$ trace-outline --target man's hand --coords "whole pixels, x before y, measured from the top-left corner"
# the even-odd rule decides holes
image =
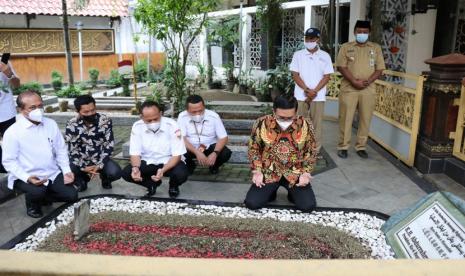
[[[252,181],[257,187],[261,188],[261,187],[265,186],[265,183],[263,181],[263,174],[259,171],[255,171],[253,172]]]
[[[85,172],[88,174],[89,174],[89,175],[92,180],[95,176],[99,175],[99,167],[95,165],[91,166],[88,166],[85,168],[81,170]]]
[[[48,179],[42,179],[42,180],[37,177],[38,176],[30,176],[27,180],[27,182],[32,184],[36,186],[42,186],[46,181],[47,183]]]
[[[209,156],[208,154],[207,162],[208,166],[213,166],[215,163],[217,158],[217,154],[216,152],[212,152]]]
[[[69,173],[64,174],[64,184],[66,185],[74,183],[74,174],[71,172],[67,172]]]
[[[365,88],[369,86],[371,84],[368,80],[364,80],[363,83],[365,87]]]
[[[299,178],[299,182],[295,185],[298,187],[304,187],[308,185],[313,178],[310,173],[302,173]]]
[[[206,158],[205,154],[199,151],[198,151],[195,153],[196,157],[197,160],[201,166],[208,166],[208,161],[209,163],[207,156]]]
[[[357,89],[360,90],[364,89],[365,88],[366,88],[364,81],[365,83],[365,81],[359,79],[355,79],[352,83],[352,86]]]
[[[131,176],[133,180],[137,182],[141,182],[142,180],[140,169],[137,167],[132,167],[132,169]]]
[[[152,180],[156,182],[161,180],[163,176],[163,168],[162,170],[161,168],[157,170],[157,174],[152,176],[152,178],[151,176]]]

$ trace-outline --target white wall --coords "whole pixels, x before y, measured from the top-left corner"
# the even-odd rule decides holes
[[[409,30],[408,44],[406,58],[406,72],[417,74],[421,74],[421,72],[429,70],[429,66],[424,63],[425,60],[431,58],[433,53],[436,20],[437,10],[428,10],[427,14],[417,14],[410,16],[409,23]],[[414,30],[415,34],[412,33]]]

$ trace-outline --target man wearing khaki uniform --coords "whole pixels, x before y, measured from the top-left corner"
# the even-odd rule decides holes
[[[350,145],[352,125],[354,114],[358,105],[359,119],[357,138],[355,148],[358,155],[363,158],[368,158],[366,147],[371,120],[375,105],[376,92],[374,83],[381,75],[385,67],[384,59],[380,45],[368,41],[368,37],[370,30],[370,21],[358,21],[356,24],[354,30],[356,41],[343,44],[339,52],[336,62],[338,70],[344,77],[341,84],[339,99],[339,118],[340,134],[338,146],[338,156],[342,158],[347,158],[347,151]]]
[[[308,120],[311,120],[315,130],[315,136],[317,147],[317,152],[320,152],[322,135],[322,121],[324,110],[324,105],[326,97],[326,86],[330,78],[330,74],[334,73],[334,71],[330,55],[319,48],[318,44],[320,36],[320,31],[315,28],[310,28],[306,30],[304,39],[305,48],[294,53],[290,68],[295,83],[294,96],[298,102],[297,116],[302,116]]]

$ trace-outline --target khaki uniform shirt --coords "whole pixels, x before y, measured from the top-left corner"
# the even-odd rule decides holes
[[[342,45],[337,58],[336,63],[336,67],[347,67],[354,77],[359,79],[366,80],[376,71],[386,69],[382,52],[380,45],[372,42],[367,42],[364,46],[360,46],[355,42],[349,42]],[[346,92],[359,91],[351,85],[349,81],[344,78],[341,83],[341,92]],[[370,91],[375,92],[375,83],[373,83],[363,91]]]

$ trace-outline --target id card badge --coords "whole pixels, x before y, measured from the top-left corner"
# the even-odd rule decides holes
[[[372,67],[376,66],[375,65],[375,55],[374,50],[371,49],[370,52],[369,66]]]

